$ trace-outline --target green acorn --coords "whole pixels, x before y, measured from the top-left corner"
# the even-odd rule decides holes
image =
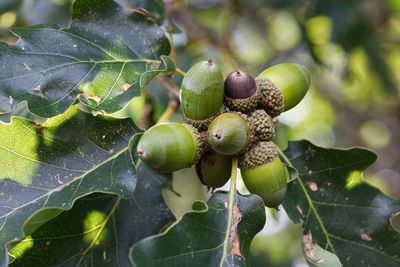
[[[229,109],[233,111],[248,112],[255,110],[261,98],[261,93],[257,86],[254,78],[249,74],[240,70],[237,70],[230,73],[225,80],[224,85],[224,93],[225,91],[224,101],[226,105]]]
[[[223,75],[217,65],[210,60],[199,62],[189,69],[182,82],[180,94],[181,94],[181,101],[183,113],[186,122],[200,129],[206,129],[211,121],[220,111],[223,105],[224,85]]]
[[[204,150],[205,141],[196,128],[190,125],[172,122],[157,124],[146,131],[141,138],[137,146],[137,153],[140,159],[149,165],[154,169],[160,172],[173,172],[181,169],[190,167],[198,162]]]
[[[275,135],[275,124],[272,119],[267,113],[266,111],[261,109],[262,110],[257,110],[252,113],[249,118],[253,127],[255,133],[259,139],[259,140],[264,141],[269,141],[273,139]]]
[[[287,189],[287,177],[288,173],[285,166],[282,163],[277,154],[277,150],[275,144],[272,142],[266,142],[264,141],[259,143],[243,155],[239,161],[239,165],[243,181],[250,193],[256,194],[262,198],[267,207],[276,208],[282,203]]]
[[[257,84],[262,86],[261,90],[262,98],[261,104],[269,114],[274,117],[279,110],[285,111],[289,110],[298,104],[303,98],[309,89],[311,81],[310,75],[305,67],[297,64],[284,63],[273,66],[263,71],[257,78]],[[277,90],[282,93],[283,103],[283,107],[280,106],[282,101],[281,98],[277,92]],[[268,111],[272,110],[273,115]]]
[[[196,166],[196,171],[199,178],[201,182],[209,188],[213,188],[212,189],[221,187],[226,184],[226,182],[230,179],[232,162],[232,156],[224,155],[219,154],[211,150],[205,153],[204,153],[199,162]]]
[[[210,146],[213,150],[221,154],[226,155],[234,155],[239,154],[245,150],[248,145],[250,140],[252,136],[252,132],[245,115],[236,113],[228,112],[219,115],[213,120],[209,126],[207,133],[208,138],[207,139]]]

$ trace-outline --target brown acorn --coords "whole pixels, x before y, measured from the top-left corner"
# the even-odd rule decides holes
[[[255,110],[259,101],[261,98],[261,93],[257,86],[254,78],[249,74],[240,70],[237,70],[230,73],[225,80],[224,85],[224,93],[225,91],[224,101],[226,105],[229,109],[233,111],[248,112]]]

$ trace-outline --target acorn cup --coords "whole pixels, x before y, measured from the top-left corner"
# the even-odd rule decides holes
[[[196,64],[188,71],[183,79],[180,92],[183,114],[186,122],[199,129],[206,129],[214,117],[219,114],[220,111],[223,106],[224,84],[223,74],[222,73],[215,63],[210,60],[206,61],[202,61]]]
[[[249,74],[240,70],[237,70],[230,73],[226,78],[224,84],[224,101],[226,105],[229,109],[233,111],[248,112],[255,110],[261,98],[261,93],[258,87],[254,78]]]
[[[284,63],[273,66],[263,71],[256,79],[256,83],[260,88],[262,97],[261,98],[260,105],[272,117],[278,116],[281,112],[289,110],[298,104],[304,97],[310,86],[311,80],[310,75],[306,68],[297,64]]]
[[[221,187],[226,184],[226,182],[230,179],[232,163],[232,156],[219,154],[211,150],[204,153],[200,160],[196,165],[196,172],[201,182],[209,188],[213,189]]]
[[[287,188],[287,179],[288,173],[285,166],[282,163],[277,154],[277,150],[275,144],[271,142],[264,141],[259,143],[247,152],[240,158],[239,165],[243,181],[250,193],[255,194],[261,197],[267,207],[273,208],[277,209],[282,202],[285,196]]]
[[[219,115],[213,120],[209,126],[207,133],[207,137],[208,143],[213,150],[223,155],[236,155],[241,153],[245,151],[248,145],[251,140],[253,135],[252,130],[247,121],[246,115],[241,114],[237,113],[227,112]]]
[[[145,132],[140,139],[136,150],[139,158],[157,171],[164,173],[173,172],[181,169],[190,167],[198,162],[204,150],[205,144],[205,138],[201,136],[198,130],[191,125],[172,122],[156,124]]]
[[[275,124],[272,118],[268,115],[266,111],[261,109],[262,110],[257,110],[252,113],[249,118],[253,127],[255,133],[261,142],[262,141],[269,141],[273,139],[275,135]]]

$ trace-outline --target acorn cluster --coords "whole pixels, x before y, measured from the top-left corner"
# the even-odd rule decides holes
[[[210,60],[197,63],[189,70],[183,79],[180,92],[183,115],[185,123],[168,122],[155,125],[144,133],[137,146],[137,153],[140,159],[159,172],[172,172],[195,165],[198,176],[202,183],[213,189],[223,186],[230,179],[232,158],[237,156],[243,180],[249,191],[260,196],[268,207],[276,208],[282,201],[286,192],[288,171],[278,156],[276,147],[272,140],[275,134],[276,117],[285,111],[295,106],[305,95],[310,84],[310,76],[304,67],[294,64],[280,64],[265,70],[256,78],[240,70],[233,71],[224,79],[222,72],[214,62]]]

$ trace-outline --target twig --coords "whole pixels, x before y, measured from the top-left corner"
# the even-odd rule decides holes
[[[236,194],[236,190],[237,172],[238,164],[238,160],[236,157],[232,159],[231,175],[230,188],[229,193],[230,191],[230,196],[232,193]]]
[[[171,99],[167,108],[160,117],[157,123],[160,123],[168,121],[169,119],[179,107],[180,103],[179,104],[179,100],[175,99]]]
[[[158,76],[157,79],[158,82],[166,89],[170,96],[170,98],[175,98],[179,100],[179,90],[180,90],[178,86],[171,82],[171,78],[168,76]]]
[[[281,159],[283,159],[284,163],[288,166],[294,168],[294,167],[290,161],[282,151],[279,147],[276,146],[278,153]]]
[[[179,88],[172,82],[170,77],[168,76],[158,76],[157,79],[160,83],[167,91],[169,95],[170,99],[169,104],[167,108],[163,113],[159,119],[157,123],[168,121],[169,119],[179,107],[180,106],[179,93]]]
[[[142,129],[148,129],[151,125],[152,124],[150,119],[152,114],[154,110],[152,101],[146,96],[146,102],[143,111],[143,113],[140,119],[139,123],[139,127]]]
[[[177,67],[176,68],[176,73],[184,77],[186,74],[186,72],[181,69]]]

